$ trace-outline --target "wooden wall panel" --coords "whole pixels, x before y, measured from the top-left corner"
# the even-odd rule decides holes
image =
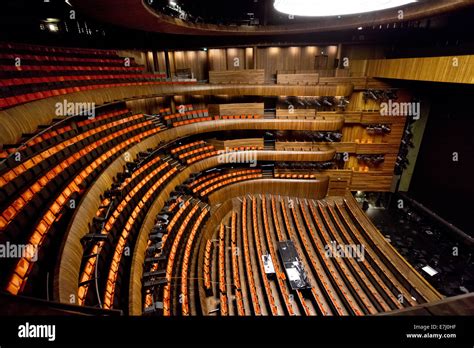
[[[319,74],[315,72],[309,73],[289,73],[277,71],[277,84],[304,85],[315,85],[319,83]]]
[[[257,68],[254,66],[254,48],[250,47],[249,47],[245,49],[245,65],[246,69],[253,69]]]
[[[229,83],[234,84],[264,84],[265,80],[264,71],[263,69],[249,69],[247,70],[242,69],[238,70],[209,70],[209,82],[212,84],[225,84]]]
[[[278,70],[312,70],[316,69],[315,64],[316,59],[315,57],[323,52],[328,56],[328,66],[332,68],[335,62],[337,46],[319,46],[308,46],[304,47],[275,47],[257,48],[257,68],[261,69],[265,69],[265,75],[266,81],[274,81]]]
[[[249,69],[246,65],[245,49],[243,48],[228,48],[226,50],[227,70],[242,70]]]
[[[208,51],[209,63],[209,70],[213,70],[218,71],[223,70],[227,70],[227,63],[226,50],[224,49],[209,49]]]
[[[362,172],[358,172],[354,171],[352,177],[350,188],[353,192],[354,190],[369,191],[390,191],[392,183],[393,174],[381,173],[376,171]]]
[[[246,147],[253,147],[262,148],[263,150],[264,144],[263,138],[247,138],[245,139],[220,140],[214,139],[208,139],[207,142],[211,144],[218,150],[220,150],[229,148]]]
[[[234,184],[226,186],[223,188],[214,192],[208,196],[209,202],[211,205],[215,205],[232,197],[244,196],[248,194],[256,193],[269,194],[271,193],[286,196],[320,199],[324,198],[327,194],[329,178],[327,177],[321,177],[317,180],[300,180],[268,179],[258,179]]]
[[[316,117],[316,109],[306,108],[308,109],[302,109],[294,108],[290,113],[290,109],[282,109],[278,108],[280,109],[276,109],[276,117],[279,118],[299,118],[312,117],[312,118]]]
[[[207,61],[207,52],[200,50],[194,50],[192,51],[176,51],[172,54],[174,57],[174,72],[178,69],[190,69],[196,79],[201,80],[207,79],[207,70],[208,66]]]
[[[166,73],[166,60],[165,55],[167,54],[163,51],[160,51],[156,52],[156,54],[158,67],[158,71],[162,73]]]
[[[367,75],[373,77],[398,79],[424,81],[455,83],[474,84],[474,55],[461,55],[459,56],[427,57],[423,58],[385,59],[368,60]]]
[[[264,116],[264,103],[227,103],[225,104],[209,104],[208,106],[209,114],[213,116],[216,115],[257,115]]]

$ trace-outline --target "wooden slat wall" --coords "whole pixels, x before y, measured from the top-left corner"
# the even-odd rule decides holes
[[[228,103],[226,104],[209,104],[208,106],[209,114],[213,116],[216,115],[257,115],[264,116],[264,103]]]
[[[220,71],[212,70],[209,71],[209,82],[212,84],[220,84],[224,83],[239,84],[264,84],[265,81],[264,76],[264,69],[250,69],[246,70],[240,69],[238,70],[218,70]]]
[[[461,55],[459,56],[449,56],[437,57],[415,58],[391,59],[384,59],[368,60],[367,67],[367,76],[385,78],[424,81],[474,84],[474,55]]]
[[[227,65],[226,50],[224,49],[209,49],[209,69],[217,71],[222,70],[228,70]]]
[[[352,175],[352,179],[350,185],[350,189],[353,191],[357,190],[366,191],[390,191],[392,183],[393,177],[393,173],[380,173],[375,171],[367,172],[358,172],[354,171]]]
[[[277,118],[281,118],[292,119],[292,118],[299,119],[303,118],[308,117],[314,118],[316,115],[316,109],[312,109],[310,108],[306,109],[302,109],[294,108],[291,113],[289,109],[276,109],[276,116]]]
[[[323,148],[330,148],[335,149],[337,153],[342,153],[347,152],[351,154],[397,154],[399,149],[399,144],[359,144],[354,142],[320,143],[298,142],[276,142],[275,149],[280,150],[292,150],[311,151]]]
[[[255,193],[270,194],[270,193],[279,195],[306,198],[321,199],[327,196],[329,177],[321,177],[316,180],[299,180],[293,179],[289,180],[279,179],[259,179],[232,184],[214,192],[208,196],[209,202],[211,205],[215,205],[232,197],[243,196]]]
[[[257,68],[261,69],[265,69],[265,77],[266,81],[271,81],[275,79],[278,70],[314,70],[315,68],[316,56],[324,52],[325,55],[328,55],[328,68],[333,68],[336,57],[337,46],[308,46],[304,47],[275,47],[257,48]]]
[[[220,150],[228,148],[232,148],[250,146],[254,147],[263,148],[264,147],[264,143],[263,138],[249,138],[245,139],[222,140],[212,139],[208,139],[207,142],[213,145],[216,149]]]
[[[315,85],[319,83],[319,73],[285,73],[277,72],[277,84],[304,85]]]
[[[200,50],[196,50],[192,51],[177,51],[173,52],[174,60],[174,67],[173,71],[176,71],[178,69],[185,69],[189,68],[194,75],[194,78],[201,80],[207,79],[208,72],[207,71],[207,52]]]
[[[245,48],[228,48],[227,50],[226,48],[227,66],[227,70],[243,70],[248,69],[250,68],[246,66],[246,59],[245,55],[246,51]]]
[[[157,114],[161,108],[165,105],[163,97],[154,97],[152,98],[130,100],[125,102],[126,108],[133,111],[133,113],[152,114]]]

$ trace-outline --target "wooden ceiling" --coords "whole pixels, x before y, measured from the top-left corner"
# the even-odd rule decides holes
[[[188,22],[155,12],[145,4],[144,0],[73,0],[73,4],[83,13],[99,21],[139,30],[172,34],[218,36],[257,36],[325,32],[352,29],[362,26],[371,26],[392,23],[400,21],[398,17],[398,10],[391,9],[359,15],[345,16],[341,18],[328,17],[315,19],[311,24],[276,25],[268,26],[229,26]],[[431,0],[429,1],[422,1],[404,7],[404,21],[409,21],[432,17],[462,9],[474,5],[474,0]]]

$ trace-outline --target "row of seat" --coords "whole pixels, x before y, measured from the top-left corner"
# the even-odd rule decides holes
[[[226,276],[226,264],[225,260],[226,248],[226,241],[225,237],[226,233],[224,224],[221,223],[220,226],[218,236],[218,283],[220,302],[220,312],[222,316],[228,315],[227,291]]]
[[[139,134],[119,143],[114,147],[104,153],[81,171],[59,195],[53,203],[49,206],[49,210],[43,216],[34,229],[33,233],[29,238],[28,243],[38,249],[42,246],[53,224],[60,214],[62,209],[68,205],[72,196],[76,192],[83,193],[82,185],[86,180],[95,178],[104,166],[109,163],[127,148],[134,143],[139,142],[145,137],[149,136],[153,133],[153,129]],[[27,257],[22,257],[17,263],[7,285],[6,290],[14,295],[22,292],[32,268],[35,263],[33,260]],[[105,142],[110,139],[104,139]],[[126,131],[122,131],[124,135]]]
[[[239,182],[261,178],[262,178],[262,175],[260,171],[259,173],[243,175],[241,174],[236,174],[238,175],[233,177],[227,178],[222,178],[222,181],[219,181],[206,188],[202,190],[199,194],[202,198],[208,195],[218,189],[225,186],[233,184]]]
[[[130,112],[126,109],[120,109],[98,114],[93,117],[83,116],[79,116],[76,118],[65,121],[58,122],[56,126],[41,126],[33,134],[24,134],[17,144],[5,144],[0,152],[0,158],[4,159],[13,153],[20,153],[21,161],[14,160],[9,162],[10,167],[16,166],[20,162],[38,152],[61,142],[69,139],[81,131],[85,131],[96,126],[102,125],[114,119],[118,119]],[[79,121],[85,117],[89,118],[87,120]],[[88,128],[84,126],[89,125]]]
[[[231,245],[231,262],[233,278],[233,288],[235,292],[235,300],[237,309],[237,313],[240,317],[245,315],[245,309],[243,301],[241,285],[239,267],[239,259],[241,256],[240,249],[237,245],[237,213],[233,210],[231,217],[231,233],[230,237]]]
[[[21,104],[50,97],[63,95],[76,92],[115,87],[134,86],[152,85],[175,84],[193,84],[196,82],[190,81],[163,81],[159,80],[149,81],[145,79],[145,80],[137,82],[128,82],[106,83],[88,84],[88,85],[72,87],[50,89],[39,92],[34,92],[26,93],[4,98],[0,98],[0,109],[12,107]]]
[[[390,293],[384,283],[378,278],[373,270],[366,268],[361,262],[357,262],[352,258],[348,259],[349,266],[355,271],[358,278],[367,289],[369,297],[371,296],[377,311],[389,311],[395,308],[400,304]],[[347,243],[350,244],[346,238],[347,234],[343,225],[332,209],[321,202],[318,201],[318,208],[324,219],[333,222],[328,224],[331,234],[331,240],[343,245]],[[379,292],[379,291],[376,287],[381,288],[384,290]],[[372,280],[376,282],[376,284],[372,284]],[[393,302],[389,303],[390,299]]]
[[[339,206],[335,204],[333,209],[329,204],[327,207],[332,215],[340,220],[339,229],[346,240],[351,244],[359,244],[359,246],[362,242],[365,247],[365,259],[368,261],[360,266],[365,267],[372,277],[382,289],[388,297],[387,301],[391,300],[394,305],[398,308],[403,308],[403,307],[398,299],[393,293],[395,287],[394,283],[387,284],[383,277],[384,277],[390,281],[390,278],[395,281],[395,280],[385,268],[382,263],[377,260],[376,256],[369,245],[357,237],[358,233],[347,215],[346,215],[344,210],[340,210]],[[384,276],[381,276],[383,272]]]
[[[271,314],[275,316],[278,315],[278,308],[276,304],[270,284],[269,280],[266,274],[265,269],[262,258],[261,258],[264,254],[261,244],[261,240],[259,231],[260,229],[258,221],[257,204],[257,200],[255,196],[251,197],[252,205],[252,220],[253,238],[256,254],[257,252],[256,262],[258,265],[261,279],[263,283],[264,290],[270,309]]]
[[[91,184],[102,170],[129,147],[160,130],[140,115],[134,115],[96,127],[81,133],[64,135],[69,132],[67,126],[63,127],[65,132],[58,134],[47,132],[52,138],[44,137],[38,144],[45,143],[45,148],[18,162],[7,163],[0,180],[2,203],[7,203],[1,214],[0,223],[3,240],[19,243],[28,243],[35,246],[44,254],[42,247],[51,247],[48,241],[52,235],[48,233],[54,230],[54,226],[63,215],[63,210],[77,206],[86,187]],[[23,257],[13,265],[13,274],[5,272],[4,277],[9,277],[7,288],[12,293],[22,292],[32,268],[36,264]],[[62,137],[63,141],[53,144]],[[103,121],[97,120],[99,125]],[[80,128],[75,129],[80,132]]]
[[[127,216],[132,208],[132,202],[139,203],[140,193],[141,189],[148,183],[155,182],[159,177],[170,176],[176,171],[171,167],[168,162],[164,162],[159,156],[155,156],[152,160],[148,162],[135,171],[118,186],[115,190],[121,193],[119,196],[112,199],[118,203],[113,204],[109,198],[105,198],[102,202],[96,216],[101,222],[99,234],[105,235],[109,235],[115,227],[120,230],[120,226],[114,226],[121,215]],[[84,254],[88,257],[79,279],[79,292],[78,301],[80,305],[84,304],[88,293],[89,283],[93,276],[98,255],[100,254],[105,242],[100,240],[89,247],[90,251],[86,250]],[[92,230],[91,233],[97,233],[97,231]]]
[[[21,156],[21,151],[19,160],[14,156],[2,166],[2,173],[0,177],[0,188],[1,188],[25,173],[40,165],[51,158],[57,157],[56,162],[67,155],[66,150],[74,146],[79,146],[83,147],[95,140],[99,139],[113,132],[114,128],[120,129],[132,125],[136,125],[146,121],[147,126],[152,122],[147,120],[140,114],[135,115],[131,115],[127,117],[123,117],[118,120],[107,123],[99,126],[65,139],[55,138],[47,143],[46,145],[51,147],[42,149],[42,146],[38,147],[38,152],[23,153],[26,156]],[[74,134],[67,134],[70,136]]]
[[[282,172],[278,173],[278,172],[273,174],[275,178],[286,179],[314,179],[317,177],[313,174],[301,173],[296,173]]]
[[[170,151],[172,155],[185,165],[189,165],[196,162],[209,157],[217,155],[218,152],[215,149],[213,145],[210,145],[205,142],[198,142],[192,143],[192,146],[182,148],[178,151],[174,151],[173,154],[173,149]]]
[[[209,116],[208,109],[202,109],[194,110],[194,108],[191,104],[190,106],[183,106],[180,111],[176,113],[163,116],[163,120],[168,121],[168,120],[179,121],[194,118],[206,117]]]
[[[360,218],[351,205],[350,206],[345,199],[344,204],[335,204],[341,214],[348,219],[349,225],[348,225],[351,231],[360,243],[363,243],[367,250],[366,256],[371,265],[376,267],[380,270],[377,273],[382,277],[390,289],[397,297],[401,295],[404,297],[403,305],[407,304],[413,306],[420,304],[416,301],[423,301],[423,297],[415,292],[412,292],[413,288],[409,280],[405,279],[405,275],[401,274],[396,268],[390,266],[389,262],[374,240],[372,235],[365,230],[364,225],[360,220]]]
[[[270,199],[272,221],[273,221],[274,229],[278,241],[281,242],[292,239],[292,234],[287,233],[283,231],[280,225],[280,218],[277,207],[275,196],[272,195]],[[297,297],[300,305],[302,307],[303,311],[306,315],[311,315],[310,311],[303,297],[301,290],[296,290]],[[311,293],[315,301],[318,308],[323,308],[323,306],[318,303],[318,297],[312,288]],[[263,204],[266,200],[265,196],[261,203]],[[263,209],[266,211],[266,208]]]
[[[212,120],[212,117],[210,117],[207,109],[203,109],[197,110],[185,111],[183,108],[180,112],[173,114],[169,114],[162,116],[162,122],[169,127],[174,126],[178,126],[188,124],[205,121]]]
[[[148,298],[162,299],[163,315],[170,315],[173,311],[171,303],[178,299],[172,299],[174,289],[180,289],[179,303],[181,303],[180,313],[185,315],[189,314],[188,282],[191,279],[183,278],[184,274],[188,274],[191,255],[193,248],[195,236],[208,215],[208,206],[186,196],[178,196],[167,203],[158,216],[156,225],[149,238],[150,242],[147,251],[147,258],[145,262],[144,284]],[[185,297],[182,292],[184,288],[186,295]],[[148,311],[151,308],[148,302]],[[181,284],[177,288],[176,284]],[[174,280],[181,279],[181,281]]]
[[[182,240],[183,236],[187,230],[188,226],[191,222],[191,220],[198,211],[199,207],[199,204],[194,204],[191,209],[186,215],[184,219],[180,225],[174,239],[170,241],[172,244],[168,254],[167,252],[166,272],[165,276],[166,282],[163,292],[163,316],[170,316],[172,312],[171,303],[171,292],[172,284],[180,283],[173,279],[173,271],[175,271],[175,261],[178,252],[179,252],[178,248]],[[179,281],[183,282],[183,278]]]
[[[189,268],[191,260],[193,253],[193,247],[195,242],[195,238],[199,231],[205,219],[209,213],[209,209],[203,209],[201,212],[192,228],[187,240],[184,252],[181,269],[181,293],[182,315],[190,315],[189,306],[189,296],[188,285],[191,281],[190,279]]]
[[[104,295],[103,307],[107,309],[113,308],[117,277],[119,272],[120,264],[128,238],[131,233],[133,228],[138,228],[141,226],[134,226],[137,219],[138,214],[146,212],[145,206],[153,201],[157,194],[168,180],[177,170],[177,169],[173,167],[162,175],[150,188],[144,195],[140,196],[140,201],[135,207],[128,220],[125,224],[125,227],[121,234],[117,244],[116,245],[107,279],[107,284]],[[139,191],[139,185],[143,185],[142,181],[134,190]],[[157,176],[149,174],[150,179]]]
[[[173,155],[178,155],[178,156],[185,152],[185,150],[192,150],[197,148],[202,145],[206,144],[207,143],[203,140],[198,140],[200,141],[195,141],[187,144],[181,145],[170,150],[170,153]]]
[[[372,314],[378,313],[375,308],[368,298],[364,290],[362,289],[341,258],[335,257],[330,257],[326,264],[344,297],[347,304],[355,315]],[[323,254],[326,247],[330,245],[331,241],[327,236],[326,225],[324,226],[314,214],[316,224],[320,233],[317,235],[313,233],[311,235],[312,239],[316,246],[316,251]],[[299,221],[297,214],[297,209],[300,206],[291,209],[296,221]],[[299,231],[303,227],[297,223]]]
[[[264,147],[262,146],[239,146],[235,147],[229,147],[228,150],[231,151],[253,151],[264,150]]]
[[[68,54],[66,55],[75,54],[73,55],[81,54],[93,56],[117,56],[117,52],[114,50],[92,49],[85,48],[55,47],[36,45],[16,43],[10,43],[2,42],[0,45],[0,51],[4,52],[13,51],[39,52],[43,53],[47,53],[48,55],[55,54]]]
[[[205,176],[200,178],[200,182],[197,186],[195,185],[189,187],[193,193],[201,196],[205,196],[216,189],[234,182],[256,178],[261,177],[262,169],[243,169],[239,170],[221,171],[220,174],[214,173]],[[261,174],[257,176],[252,176],[255,174]],[[240,180],[233,180],[237,178]]]
[[[249,114],[247,115],[243,114],[241,115],[222,115],[214,116],[215,121],[216,120],[223,119],[221,120],[234,119],[261,119],[262,117],[262,115],[257,115],[259,114],[253,115],[254,114]]]
[[[211,252],[212,254],[213,244],[212,242],[209,238],[206,242],[204,256],[203,274],[204,282],[204,286],[206,291],[210,291],[211,289],[211,263],[212,257]]]
[[[46,84],[57,87],[62,85],[62,83],[67,82],[106,80],[120,80],[139,79],[160,80],[166,77],[158,74],[116,74],[118,73],[110,74],[106,74],[104,73],[95,75],[90,73],[86,75],[65,75],[51,76],[29,77],[18,77],[3,79],[0,80],[0,89],[3,91],[13,91],[6,88],[8,87],[24,85],[37,85]],[[70,84],[66,87],[73,87],[75,84]]]
[[[90,63],[113,64],[117,65],[118,64],[124,65],[124,58],[120,57],[97,58],[83,57],[79,57],[59,55],[54,55],[46,54],[43,52],[31,54],[32,53],[21,53],[17,52],[13,53],[7,53],[0,51],[0,60],[16,60],[19,58],[22,62],[23,60],[30,61],[35,61],[39,64],[50,62],[67,62]],[[134,58],[130,56],[130,65],[136,65]]]
[[[287,210],[288,206],[295,205],[290,203],[285,204],[283,200],[280,203],[286,228],[292,232],[291,234],[296,236],[295,231],[301,240],[303,247],[303,251],[309,264],[313,271],[320,279],[323,291],[324,291],[332,306],[335,314],[340,315],[348,315],[349,313],[345,308],[344,303],[341,299],[342,295],[345,298],[350,295],[344,287],[342,283],[339,279],[334,269],[330,268],[331,265],[326,257],[319,257],[315,258],[311,252],[312,249],[308,241],[305,237],[299,220],[295,220],[296,226],[293,226],[290,221],[290,216]],[[324,308],[320,311],[328,313],[328,309]],[[311,229],[310,231],[314,233]]]
[[[69,151],[69,156],[65,158],[53,167],[54,162],[49,170],[44,175],[40,176],[28,187],[28,181],[25,180],[25,184],[21,188],[18,184],[12,195],[17,195],[26,187],[25,191],[11,203],[9,207],[2,213],[2,217],[8,222],[5,224],[0,222],[0,230],[6,229],[7,225],[16,218],[17,214],[32,200],[35,195],[40,193],[50,182],[59,180],[56,178],[64,173],[63,172],[77,163],[83,158],[90,154],[100,146],[111,140],[128,134],[135,131],[140,130],[147,131],[152,121],[145,121],[116,131],[115,133],[110,132],[108,137],[105,131],[104,137],[88,145],[73,153]],[[35,160],[41,164],[52,156],[55,151],[62,151],[71,144],[61,143],[52,150],[47,150],[44,152],[8,171],[0,177],[0,188],[2,188],[10,182],[20,177],[35,166]],[[108,128],[106,125],[98,128],[104,130],[114,130],[114,128]],[[136,115],[135,119],[140,119],[142,115]],[[126,122],[126,119],[118,122]],[[80,137],[87,133],[83,133]]]
[[[277,237],[274,232],[270,227],[269,218],[270,214],[267,208],[267,203],[266,196],[262,195],[260,202],[262,207],[261,214],[263,218],[263,226],[265,238],[264,238],[268,252],[271,257],[276,275],[277,286],[281,295],[286,310],[286,314],[291,316],[295,315],[295,310],[294,312],[293,306],[290,300],[290,295],[285,281],[286,277],[285,273],[281,271],[278,262],[278,257],[276,254],[273,242],[272,233],[273,237]]]
[[[262,314],[262,310],[260,304],[255,281],[252,268],[252,264],[250,254],[250,246],[248,233],[247,210],[247,199],[243,197],[241,208],[241,217],[242,215],[241,228],[242,228],[241,233],[242,237],[244,254],[245,264],[245,268],[247,277],[248,285],[250,292],[251,303],[253,310],[254,315],[259,316]]]

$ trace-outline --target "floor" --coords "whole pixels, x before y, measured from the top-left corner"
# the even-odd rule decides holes
[[[370,203],[366,212],[371,220],[387,239],[409,263],[413,265],[418,272],[444,296],[454,296],[474,291],[474,268],[473,251],[465,247],[454,238],[449,230],[435,225],[426,219],[421,218],[408,211],[399,209],[393,204],[388,208],[377,207]],[[432,276],[421,269],[427,265],[439,272]]]

